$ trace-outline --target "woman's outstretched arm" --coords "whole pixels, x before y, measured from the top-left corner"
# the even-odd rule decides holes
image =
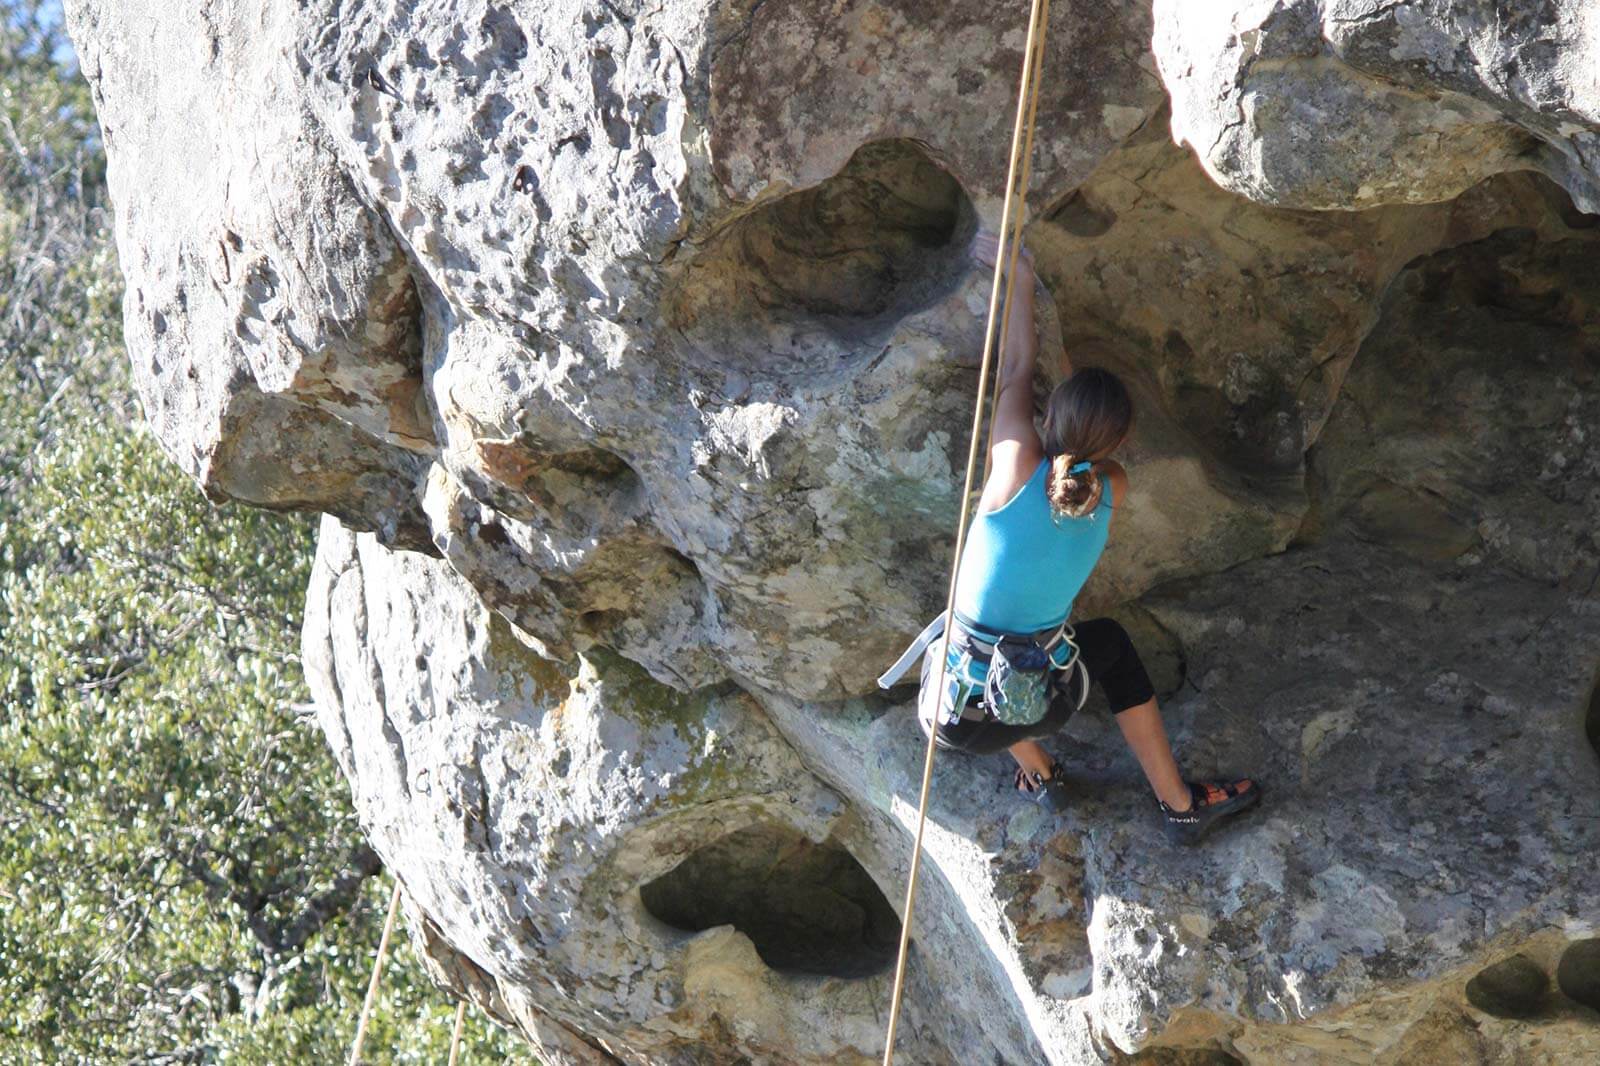
[[[1024,247],[1018,254],[1006,335],[1006,346],[1001,355],[990,457],[990,473],[980,508],[990,510],[1005,502],[1026,482],[1045,455],[1034,421],[1033,381],[1037,362],[1038,345],[1034,319],[1036,282],[1031,254]],[[974,243],[974,256],[983,264],[993,267],[998,243],[994,235],[980,234]]]

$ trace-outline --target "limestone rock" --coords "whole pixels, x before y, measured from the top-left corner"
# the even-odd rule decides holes
[[[711,59],[711,152],[716,173],[736,197],[746,200],[769,189],[816,185],[841,170],[859,145],[894,138],[927,142],[986,208],[1002,197],[1028,13],[1023,5],[1008,25],[989,2],[960,0],[931,5],[913,0],[840,4],[825,0],[772,4],[744,2],[731,6],[748,10],[720,38]],[[1095,5],[1054,4],[1038,115],[1041,151],[1035,167],[1034,192],[1075,185],[1111,150],[1146,120],[1165,98],[1149,57],[1129,47],[1148,41],[1152,29],[1149,3],[1109,0]]]
[[[1386,298],[1386,313],[1345,383],[1345,394],[1315,453],[1322,521],[1347,521],[1359,535],[1437,557],[1486,558],[1563,588],[1586,587],[1600,566],[1600,547],[1591,534],[1591,517],[1600,503],[1600,460],[1588,438],[1600,405],[1591,383],[1600,364],[1587,308],[1600,292],[1594,273],[1578,267],[1594,253],[1588,231],[1538,232],[1515,227],[1476,243],[1420,259],[1397,279]],[[1372,411],[1390,406],[1378,429]]]
[[[884,959],[898,937],[898,919],[846,843],[861,829],[845,804],[810,772],[749,696],[732,688],[675,693],[624,660],[597,652],[569,672],[533,654],[444,561],[384,549],[368,534],[354,535],[325,518],[307,614],[306,661],[324,724],[372,840],[429,924],[423,949],[447,967],[469,968],[490,1011],[521,1026],[555,1057],[571,1033],[608,1061],[677,1061],[697,1039],[728,1025],[727,1042],[756,1055],[780,1034],[788,1045],[776,1061],[866,1062],[875,1040]]]
[[[943,599],[989,283],[966,247],[995,214],[1021,31],[979,3],[564,0],[304,0],[299,4],[68,0],[70,23],[102,110],[129,293],[127,338],[141,392],[163,444],[213,495],[327,512],[306,612],[305,658],[322,721],[373,844],[406,887],[408,922],[437,979],[527,1035],[549,1063],[876,1062],[923,755],[907,689],[879,694],[872,679]],[[1472,1011],[1464,988],[1492,962],[1520,952],[1551,973],[1562,946],[1596,914],[1595,574],[1600,572],[1595,293],[1593,20],[1566,3],[1497,19],[1483,3],[1283,3],[1057,5],[1028,229],[1040,272],[1041,392],[1075,359],[1123,372],[1139,401],[1130,498],[1079,613],[1116,610],[1156,664],[1179,757],[1193,774],[1252,772],[1268,784],[1268,805],[1197,853],[1167,848],[1134,763],[1103,713],[1085,712],[1056,746],[1084,801],[1058,825],[1010,795],[1004,758],[939,760],[899,1052],[901,1062],[1493,1062],[1600,1056],[1591,1016],[1569,1003],[1516,1023]]]
[[[1453,198],[1486,176],[1510,170],[1539,170],[1564,186],[1583,209],[1600,212],[1600,29],[1584,0],[1538,0],[1509,6],[1484,0],[1242,0],[1206,4],[1155,0],[1155,55],[1174,103],[1173,136],[1194,148],[1206,169],[1222,186],[1259,201],[1300,208],[1349,209],[1388,203],[1425,203]]]
[[[422,391],[420,305],[406,257],[381,216],[364,206],[350,177],[339,167],[328,138],[313,125],[287,53],[295,31],[292,15],[272,4],[199,10],[193,4],[133,3],[73,5],[73,33],[103,127],[121,260],[129,278],[123,329],[147,415],[167,452],[213,497],[271,507],[327,510],[405,547],[427,546],[414,489],[434,432]]]

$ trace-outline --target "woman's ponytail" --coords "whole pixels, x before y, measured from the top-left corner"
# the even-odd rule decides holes
[[[1065,453],[1053,458],[1047,486],[1047,493],[1051,506],[1056,512],[1078,518],[1093,511],[1098,505],[1103,492],[1102,477],[1086,463],[1079,462],[1073,454]]]
[[[1108,370],[1084,366],[1055,388],[1046,410],[1043,441],[1051,463],[1046,490],[1052,509],[1059,515],[1081,517],[1097,509],[1104,493],[1105,476],[1094,469],[1087,456],[1105,456],[1123,441],[1131,430],[1133,414],[1132,401],[1123,383]]]

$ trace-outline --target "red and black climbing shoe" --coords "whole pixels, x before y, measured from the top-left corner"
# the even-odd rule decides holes
[[[1205,834],[1220,821],[1255,806],[1261,799],[1261,785],[1248,778],[1230,782],[1188,782],[1192,799],[1189,810],[1178,811],[1157,800],[1165,818],[1165,831],[1172,842],[1185,845],[1198,844]]]
[[[1048,779],[1037,772],[1029,772],[1019,766],[1015,774],[1016,788],[1030,799],[1046,809],[1055,813],[1062,813],[1068,809],[1070,797],[1065,778],[1059,765],[1053,761]]]

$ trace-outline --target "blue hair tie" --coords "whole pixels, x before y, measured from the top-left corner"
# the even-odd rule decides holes
[[[1069,467],[1067,473],[1070,475],[1085,473],[1091,470],[1093,465],[1092,461],[1083,461],[1073,464]]]

